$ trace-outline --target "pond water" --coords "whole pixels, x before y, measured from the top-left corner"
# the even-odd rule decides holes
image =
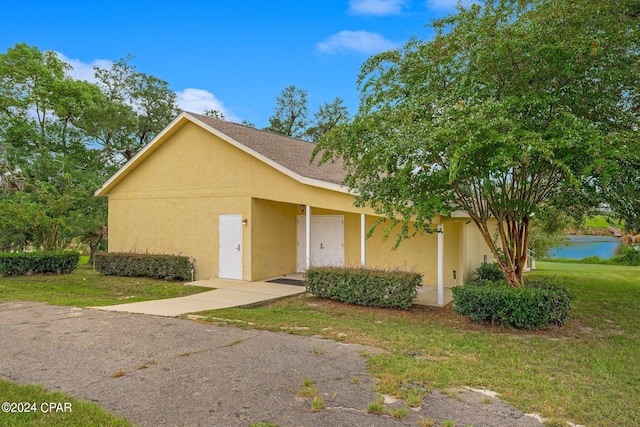
[[[563,258],[580,259],[591,256],[597,256],[603,259],[608,259],[620,254],[620,237],[606,236],[596,236],[587,235],[583,236],[568,236],[569,238],[567,246],[551,249],[551,258]]]

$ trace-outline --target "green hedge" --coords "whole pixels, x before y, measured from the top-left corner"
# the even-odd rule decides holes
[[[452,288],[454,300],[454,310],[458,313],[469,317],[475,321],[486,321],[496,324],[524,329],[536,329],[549,325],[563,325],[569,314],[571,301],[574,297],[568,288],[562,285],[554,283],[551,278],[526,282],[524,287],[516,288],[510,287],[506,281],[493,282],[480,280],[461,286]]]
[[[191,280],[194,266],[192,259],[185,256],[150,254],[128,253],[115,253],[101,252],[94,255],[94,261],[96,270],[103,275],[108,275],[138,277],[147,277],[165,280],[178,281],[184,281]]]
[[[357,268],[318,267],[307,270],[305,277],[305,284],[307,290],[317,296],[336,300],[347,303],[368,306],[406,309],[412,305],[417,295],[417,289],[421,286],[422,275],[414,272],[377,270]]]
[[[79,252],[71,251],[38,251],[35,252],[0,253],[0,276],[12,276],[38,274],[67,274],[72,272],[77,268],[80,256]]]
[[[474,272],[476,275],[478,280],[482,280],[497,281],[504,280],[505,278],[497,263],[482,263]]]

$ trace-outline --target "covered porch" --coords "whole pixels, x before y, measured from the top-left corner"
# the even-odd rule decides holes
[[[418,271],[423,274],[423,286],[415,303],[442,307],[452,301],[451,287],[463,283],[462,240],[463,224],[460,220],[437,224],[438,233],[420,235],[403,242],[398,249],[394,249],[395,235],[384,238],[384,225],[379,226],[371,237],[367,240],[367,232],[379,217],[366,213],[332,209],[306,204],[293,204],[261,199],[252,199],[252,220],[254,227],[252,231],[252,280],[270,280],[277,277],[302,279],[302,273],[311,266],[325,265],[356,266],[367,268],[398,268]],[[264,244],[274,239],[280,243],[276,246]],[[279,271],[274,270],[279,265]]]

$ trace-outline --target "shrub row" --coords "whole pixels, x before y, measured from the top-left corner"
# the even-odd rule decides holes
[[[69,274],[77,268],[80,256],[79,252],[71,251],[38,251],[35,252],[0,253],[0,276],[12,276],[38,274]]]
[[[469,317],[475,321],[487,321],[505,326],[512,326],[517,328],[536,329],[549,325],[563,325],[568,316],[573,295],[567,287],[555,283],[550,279],[528,280],[523,287],[513,288],[504,280],[498,281],[479,280],[452,289],[454,300],[454,310],[458,313]]]
[[[353,268],[325,267],[317,267],[308,269],[305,275],[305,284],[307,290],[317,296],[337,300],[346,303],[376,307],[399,308],[405,309],[411,306],[417,295],[417,291],[422,282],[422,274],[404,271],[394,271]]]
[[[128,253],[115,253],[101,252],[94,255],[94,261],[96,270],[103,275],[127,276],[136,277],[147,277],[165,280],[178,281],[184,281],[191,280],[194,266],[192,259],[185,256],[150,254]]]

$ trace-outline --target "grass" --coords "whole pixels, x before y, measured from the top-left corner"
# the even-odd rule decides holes
[[[128,421],[120,417],[116,417],[103,410],[96,404],[78,400],[64,393],[47,391],[44,387],[33,385],[19,385],[0,378],[0,402],[26,402],[35,403],[36,412],[22,413],[0,413],[0,427],[19,426],[49,427],[54,426],[100,426],[119,427],[132,426]],[[63,405],[55,407],[53,412],[49,411],[49,402],[58,403]],[[65,403],[70,404],[65,409]],[[71,411],[64,411],[70,407]],[[55,409],[61,409],[57,413]]]
[[[109,305],[186,296],[212,289],[192,286],[184,286],[182,282],[170,282],[152,279],[109,276],[101,276],[86,264],[81,264],[73,273],[65,275],[41,275],[0,277],[0,302],[11,301],[35,301],[49,303],[55,305],[76,306],[80,307]]]
[[[211,317],[245,320],[244,327],[281,331],[282,327],[304,326],[309,329],[288,329],[288,333],[321,336],[335,340],[374,346],[386,350],[381,354],[369,355],[369,371],[379,379],[379,391],[402,397],[413,387],[442,389],[466,386],[497,391],[502,399],[524,411],[541,413],[544,417],[562,419],[590,426],[640,425],[640,406],[636,403],[640,392],[640,366],[637,362],[637,350],[640,346],[640,267],[604,265],[541,263],[531,277],[556,276],[576,293],[571,317],[563,327],[534,332],[512,330],[474,323],[454,313],[450,306],[443,309],[415,306],[408,310],[378,309],[348,305],[304,295],[252,309],[228,309],[199,313]]]
[[[380,415],[384,415],[386,413],[386,409],[385,405],[383,401],[377,401],[375,402],[369,403],[366,408],[366,412],[370,414]]]
[[[323,398],[319,396],[315,396],[312,401],[311,406],[311,407],[312,412],[317,412],[325,408],[326,404]]]
[[[589,217],[585,219],[584,224],[587,227],[602,229],[606,229],[609,227],[614,226],[618,228],[622,228],[622,224],[618,221],[610,222],[603,216],[601,215],[594,215],[596,216]]]

